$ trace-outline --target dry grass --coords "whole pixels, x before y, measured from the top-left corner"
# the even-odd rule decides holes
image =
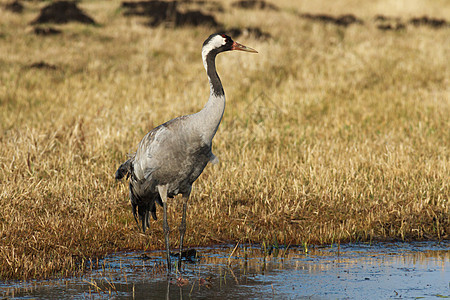
[[[259,26],[274,37],[266,41],[247,39],[239,41],[258,50],[261,54],[225,53],[218,58],[218,67],[228,99],[225,116],[214,142],[214,152],[222,162],[217,166],[208,166],[195,185],[188,211],[187,245],[195,246],[227,241],[276,241],[287,244],[344,242],[378,239],[448,239],[450,231],[449,194],[450,97],[449,93],[450,29],[410,28],[397,32],[381,32],[373,24],[372,17],[379,13],[407,18],[428,13],[435,17],[449,16],[449,2],[414,1],[404,12],[397,7],[398,1],[356,2],[342,0],[329,7],[325,3],[307,7],[285,1],[280,12],[231,10],[218,16],[226,25]],[[209,89],[200,56],[201,43],[212,32],[207,28],[188,28],[174,29],[144,27],[140,18],[125,18],[118,9],[120,1],[85,1],[80,4],[101,26],[95,27],[76,24],[60,25],[63,35],[44,37],[31,34],[27,25],[38,13],[41,3],[27,2],[24,14],[17,15],[1,10],[0,43],[0,226],[0,277],[25,279],[71,274],[83,268],[83,259],[123,249],[151,249],[164,247],[161,220],[145,235],[140,232],[131,215],[126,184],[113,182],[114,171],[149,129],[171,118],[199,110],[207,100]],[[341,28],[300,19],[294,11],[307,12],[356,13],[366,24]],[[173,236],[178,235],[179,209],[176,200],[169,207]],[[56,66],[57,70],[33,69],[26,66],[41,61]]]

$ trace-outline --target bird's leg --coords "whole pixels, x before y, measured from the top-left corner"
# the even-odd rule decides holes
[[[178,264],[178,268],[181,269],[182,252],[183,246],[183,241],[186,230],[186,216],[187,204],[189,197],[190,193],[190,189],[189,192],[185,193],[184,192],[182,196],[183,200],[183,205],[182,218],[181,223],[179,227],[180,235],[179,251]]]
[[[164,218],[163,223],[163,228],[165,236],[166,251],[166,255],[168,272],[172,271],[171,270],[170,253],[169,230],[169,228],[167,218],[167,201],[163,201]]]
[[[169,228],[167,218],[167,185],[163,186],[158,186],[158,191],[160,195],[161,199],[163,203],[163,230],[165,235],[165,239],[167,256],[167,264],[168,272],[172,271],[171,270],[170,255],[170,251],[169,246],[170,248],[169,237]]]

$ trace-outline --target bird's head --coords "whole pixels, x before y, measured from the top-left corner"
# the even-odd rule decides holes
[[[255,53],[259,53],[254,49],[250,48],[232,40],[232,38],[227,35],[219,33],[210,35],[203,44],[202,51],[202,56],[205,62],[206,57],[210,54],[216,55],[219,53],[227,51],[237,50]]]
[[[234,50],[239,50],[249,52],[257,53],[257,51],[232,40],[232,38],[224,34],[217,33],[209,36],[205,41],[203,45],[203,51],[208,52],[213,51],[217,53]]]

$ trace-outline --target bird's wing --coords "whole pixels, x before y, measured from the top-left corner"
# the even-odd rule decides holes
[[[177,149],[177,145],[173,145],[177,138],[175,136],[180,134],[179,131],[183,129],[183,123],[187,118],[189,116],[181,116],[156,127],[146,134],[139,144],[134,161],[134,171],[138,179],[143,180],[148,180],[151,176],[151,174],[161,167],[165,163],[167,164],[170,159],[170,155],[172,151],[169,150]]]
[[[137,149],[135,158],[134,163],[134,169],[135,175],[138,180],[145,180],[159,167],[161,162],[154,158],[154,154],[158,149],[162,140],[160,136],[166,129],[161,125],[148,132],[140,142]]]

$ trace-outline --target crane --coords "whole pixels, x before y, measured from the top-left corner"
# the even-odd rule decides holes
[[[163,228],[165,239],[168,272],[171,268],[169,244],[169,228],[167,219],[168,199],[181,193],[183,201],[182,218],[179,228],[180,235],[178,265],[181,266],[181,257],[184,236],[186,231],[186,210],[193,183],[201,174],[208,162],[215,164],[218,160],[211,150],[213,138],[221,121],[225,107],[225,94],[215,66],[215,57],[222,52],[236,50],[257,53],[257,51],[234,41],[228,36],[224,34],[212,34],[204,41],[202,49],[202,56],[203,64],[207,74],[210,86],[210,94],[209,99],[203,109],[196,113],[175,118],[153,129],[145,135],[138,145],[137,150],[130,158],[119,167],[115,174],[115,178],[119,180],[126,176],[130,178],[129,185],[132,212],[137,224],[140,220],[144,233],[149,225],[149,214],[156,221],[156,203],[163,207]]]

